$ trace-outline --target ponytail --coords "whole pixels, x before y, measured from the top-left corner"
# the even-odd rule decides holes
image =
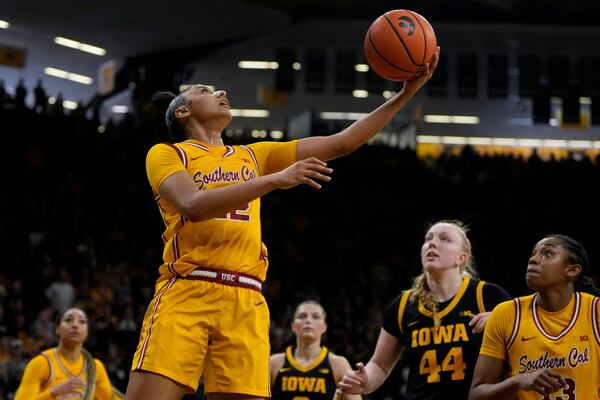
[[[167,126],[171,135],[172,136],[177,139],[187,139],[185,129],[177,119],[175,115],[176,108],[190,104],[185,95],[186,89],[178,95],[167,91],[159,91],[154,94],[151,99],[151,102],[154,108],[165,115],[165,123]]]

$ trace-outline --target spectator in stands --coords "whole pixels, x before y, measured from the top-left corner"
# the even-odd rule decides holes
[[[18,109],[22,109],[26,108],[26,106],[27,88],[25,87],[24,80],[21,78],[18,82],[17,86],[15,90],[15,95],[14,99],[16,108]]]
[[[59,270],[59,275],[58,279],[51,283],[45,291],[46,296],[50,304],[55,312],[66,309],[71,307],[75,298],[75,290],[72,284],[70,275],[64,267]]]
[[[34,111],[41,114],[45,114],[48,103],[48,97],[46,94],[45,90],[42,85],[42,80],[38,79],[37,83],[34,89]]]

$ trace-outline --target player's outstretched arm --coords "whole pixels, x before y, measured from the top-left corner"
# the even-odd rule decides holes
[[[415,78],[405,82],[404,89],[392,97],[382,105],[341,132],[328,136],[317,136],[300,139],[297,145],[296,156],[297,160],[313,157],[326,161],[340,157],[350,153],[357,149],[365,143],[384,127],[409,101],[417,92],[432,76],[438,62],[440,50],[438,46],[430,63],[426,64],[424,73]]]

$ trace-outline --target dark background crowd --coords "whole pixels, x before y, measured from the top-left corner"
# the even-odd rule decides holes
[[[532,246],[547,233],[563,233],[573,236],[587,248],[593,265],[598,262],[600,237],[599,189],[600,161],[576,153],[566,158],[543,161],[534,155],[528,159],[505,155],[481,156],[466,146],[459,155],[446,154],[438,158],[419,159],[414,151],[368,145],[352,155],[330,163],[334,170],[333,180],[320,191],[305,187],[271,193],[262,199],[263,234],[271,262],[264,292],[272,310],[271,339],[273,351],[280,351],[293,342],[289,326],[293,308],[304,299],[317,299],[326,307],[329,327],[324,344],[354,362],[367,361],[374,347],[386,305],[402,291],[421,270],[419,252],[427,224],[440,219],[460,219],[468,224],[478,271],[483,279],[499,284],[515,297],[529,293],[523,278]],[[0,199],[0,398],[10,399],[18,384],[24,367],[34,354],[56,344],[53,321],[56,311],[76,304],[90,314],[90,336],[85,346],[105,364],[114,385],[124,391],[143,316],[153,292],[163,248],[160,236],[163,226],[145,174],[145,154],[153,144],[169,140],[161,116],[151,112],[126,117],[118,123],[107,123],[100,133],[97,114],[81,108],[66,114],[59,101],[55,107],[30,107],[0,91],[0,126],[4,142],[1,153],[2,188]],[[398,398],[402,378],[399,367],[392,378],[369,399]],[[225,141],[230,144],[251,142],[245,136]]]

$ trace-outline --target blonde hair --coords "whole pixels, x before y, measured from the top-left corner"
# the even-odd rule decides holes
[[[466,277],[477,278],[478,275],[475,269],[475,261],[473,256],[471,243],[467,235],[469,231],[468,225],[459,220],[441,220],[428,225],[426,233],[433,227],[439,224],[448,224],[455,227],[463,239],[463,250],[467,256],[466,262],[460,266],[461,277]],[[434,316],[434,320],[437,326],[439,323],[437,316],[437,304],[427,284],[426,272],[424,271],[413,280],[413,284],[411,288],[410,301],[413,302],[418,299],[424,306],[432,311]]]

